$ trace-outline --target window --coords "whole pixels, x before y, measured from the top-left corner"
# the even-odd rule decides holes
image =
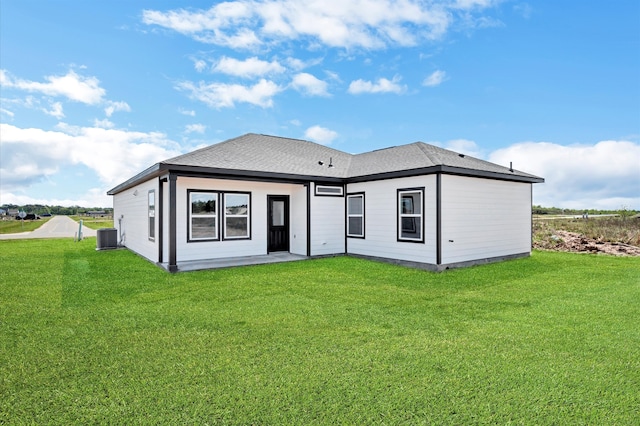
[[[364,194],[351,194],[347,196],[347,237],[357,237],[364,238]]]
[[[224,193],[224,239],[233,239],[250,238],[250,194],[246,193]]]
[[[188,191],[189,203],[190,203],[189,212],[189,241],[206,240],[218,240],[218,192]]]
[[[341,186],[330,186],[316,185],[315,190],[315,195],[318,196],[333,196],[342,197],[343,195],[343,187]]]
[[[423,200],[424,188],[418,188],[416,189],[404,189],[398,190],[398,240],[403,241],[424,242],[423,223]]]
[[[148,236],[149,240],[154,241],[155,239],[155,191],[151,189],[148,193]]]

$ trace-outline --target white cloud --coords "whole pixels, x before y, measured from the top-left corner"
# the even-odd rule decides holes
[[[391,80],[384,78],[379,78],[376,83],[359,79],[351,82],[347,92],[352,94],[371,93],[394,93],[399,94],[404,93],[407,89],[406,85],[399,85],[400,78],[396,76]]]
[[[323,127],[316,125],[309,128],[305,132],[305,138],[325,145],[329,144],[338,137],[338,133],[334,131]]]
[[[437,70],[431,74],[427,77],[425,79],[422,84],[425,86],[430,87],[438,86],[439,85],[446,80],[447,80],[447,76],[445,71]]]
[[[300,71],[303,69],[311,67],[319,64],[323,62],[323,57],[309,59],[305,61],[296,58],[288,57],[285,61],[289,68],[295,71]]]
[[[12,118],[15,116],[15,115],[16,114],[9,110],[4,108],[0,108],[0,113],[3,114],[4,114]]]
[[[493,152],[489,157],[489,161],[508,166],[511,161],[515,169],[534,174],[546,179],[544,184],[534,184],[534,204],[550,207],[618,209],[624,206],[633,209],[640,209],[640,144],[628,141],[603,141],[593,145],[576,145],[566,146],[545,142],[528,142],[516,144]]]
[[[184,115],[190,116],[194,117],[196,114],[196,112],[192,110],[186,110],[182,108],[179,108],[179,112]]]
[[[302,93],[311,96],[329,96],[329,93],[327,92],[328,84],[325,82],[308,73],[300,73],[295,75],[291,84],[293,88]]]
[[[178,83],[176,88],[189,92],[192,99],[198,100],[214,108],[234,107],[236,103],[247,103],[259,106],[264,108],[273,106],[273,102],[272,98],[283,89],[275,83],[268,80],[262,79],[253,86],[245,86],[237,84],[213,83],[208,83],[201,82],[197,85],[192,82],[187,81]]]
[[[438,39],[445,35],[457,18],[462,19],[465,24],[488,8],[493,7],[495,1],[485,0],[461,0],[455,3],[448,0],[425,1],[413,0],[330,0],[319,2],[289,0],[237,1],[220,2],[207,10],[197,9],[178,9],[166,11],[148,10],[143,11],[143,23],[173,30],[199,41],[234,48],[254,49],[259,46],[304,39],[311,45],[320,44],[330,47],[380,49],[392,46],[413,46],[425,40]]]
[[[197,133],[204,134],[205,131],[207,126],[202,124],[190,124],[186,126],[185,131],[187,133]]]
[[[443,146],[445,148],[451,150],[455,152],[460,153],[474,157],[479,158],[483,157],[482,151],[475,141],[464,139],[455,139],[446,142]]]
[[[117,111],[121,111],[130,112],[131,110],[130,106],[125,102],[121,102],[107,101],[107,106],[105,109],[105,113],[107,117],[111,117],[112,114]]]
[[[95,105],[101,103],[106,93],[104,89],[100,87],[100,83],[98,79],[94,77],[86,77],[79,75],[72,70],[63,76],[45,76],[46,82],[38,82],[15,78],[11,77],[5,69],[0,72],[0,83],[7,88],[14,88],[33,93],[40,93],[49,96],[57,97],[62,96],[74,101],[90,105]]]
[[[31,185],[53,176],[66,166],[83,165],[94,171],[105,186],[105,191],[127,179],[158,161],[175,156],[181,153],[177,144],[167,139],[164,134],[153,132],[149,133],[135,132],[94,127],[77,127],[61,123],[56,131],[48,131],[36,128],[21,128],[8,124],[0,123],[0,134],[2,134],[0,176],[2,199],[9,193],[15,194],[28,189]]]
[[[105,129],[114,128],[115,124],[108,119],[104,118],[106,119],[101,120],[95,119],[94,122],[94,127],[104,128]]]
[[[50,110],[44,109],[42,110],[46,113],[44,114],[50,115],[58,119],[60,119],[64,117],[65,116],[63,110],[62,104],[59,102],[55,102],[51,104],[51,108]]]
[[[206,61],[205,61],[201,59],[193,59],[194,65],[194,69],[198,72],[202,72],[206,69],[207,65]]]
[[[236,76],[247,78],[281,73],[285,71],[285,68],[276,61],[267,62],[254,57],[249,58],[243,61],[223,56],[213,68],[214,71]]]

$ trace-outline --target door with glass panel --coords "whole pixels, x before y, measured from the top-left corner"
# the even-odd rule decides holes
[[[285,251],[289,251],[289,196],[279,196],[268,195],[268,252]]]

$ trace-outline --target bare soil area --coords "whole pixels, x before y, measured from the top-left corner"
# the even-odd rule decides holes
[[[534,248],[539,249],[546,250],[570,252],[596,253],[620,256],[640,256],[640,247],[620,242],[611,242],[587,237],[583,234],[561,230],[556,230],[549,237],[542,239],[534,239]]]

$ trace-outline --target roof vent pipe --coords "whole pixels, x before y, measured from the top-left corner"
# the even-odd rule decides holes
[[[512,162],[510,162],[510,167],[509,168],[510,172],[513,172]]]

